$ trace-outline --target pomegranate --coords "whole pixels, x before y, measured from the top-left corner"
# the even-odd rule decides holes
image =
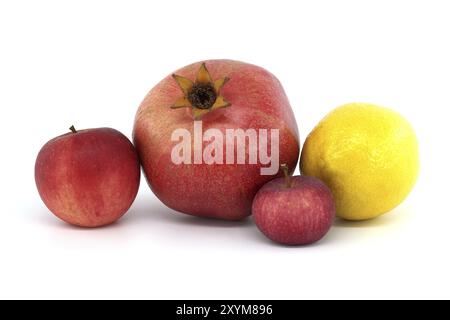
[[[138,109],[135,120],[133,136],[149,186],[161,201],[174,210],[197,216],[219,218],[229,220],[239,220],[251,214],[252,201],[259,188],[278,174],[280,163],[286,163],[290,168],[295,169],[299,154],[299,140],[297,126],[293,112],[281,84],[276,77],[261,67],[233,60],[209,60],[189,65],[166,77],[150,91]]]

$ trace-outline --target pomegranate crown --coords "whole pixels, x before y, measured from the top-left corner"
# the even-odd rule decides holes
[[[221,88],[229,81],[228,77],[220,78],[222,79],[212,80],[205,63],[202,63],[197,73],[195,82],[185,77],[174,74],[172,76],[184,94],[177,99],[171,107],[172,109],[185,108],[191,108],[194,120],[199,120],[206,114],[214,110],[227,107],[232,105],[221,95]]]

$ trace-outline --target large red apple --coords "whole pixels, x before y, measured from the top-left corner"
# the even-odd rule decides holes
[[[119,131],[109,128],[90,129],[77,131],[71,126],[72,132],[55,138],[46,143],[38,154],[35,166],[35,177],[37,188],[42,199],[51,212],[61,219],[71,224],[84,227],[97,227],[109,224],[117,220],[129,209],[137,194],[140,178],[140,168],[138,156],[131,142]]]
[[[258,189],[277,174],[280,163],[287,163],[291,168],[295,168],[299,153],[298,131],[294,115],[281,84],[274,75],[258,66],[231,60],[210,60],[187,66],[166,77],[150,91],[142,103],[136,115],[133,138],[149,185],[159,199],[170,208],[192,215],[233,220],[241,219],[251,214],[251,203]]]

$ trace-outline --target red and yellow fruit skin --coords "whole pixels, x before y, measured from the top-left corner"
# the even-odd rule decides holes
[[[252,199],[260,187],[275,176],[262,176],[260,172],[261,164],[250,165],[204,164],[188,164],[174,165],[171,160],[171,150],[174,144],[171,140],[171,134],[175,129],[184,128],[190,131],[193,137],[193,118],[191,109],[171,109],[170,107],[182,93],[178,85],[171,76],[167,76],[149,92],[139,108],[136,116],[133,136],[149,186],[161,201],[172,209],[192,215],[230,220],[239,220],[251,214]],[[210,60],[205,62],[213,79],[230,78],[220,91],[224,98],[231,103],[229,107],[212,111],[202,118],[204,132],[210,128],[220,129],[224,135],[226,129],[280,129],[280,163],[287,163],[291,169],[296,167],[299,154],[299,140],[297,126],[293,112],[281,84],[272,74],[260,67],[245,63],[229,60]],[[198,62],[177,70],[175,74],[194,80],[202,62]]]
[[[109,224],[117,220],[129,209],[137,194],[140,178],[140,170],[138,156],[131,142],[122,134],[116,130],[108,128],[100,128],[96,129],[82,130],[75,133],[69,133],[53,139],[46,143],[38,154],[35,166],[35,180],[41,198],[51,212],[61,219],[71,224],[83,227],[97,227]]]

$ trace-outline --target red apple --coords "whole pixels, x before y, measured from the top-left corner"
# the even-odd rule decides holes
[[[285,178],[278,178],[271,181],[262,187],[257,194],[254,200],[252,209],[254,220],[259,229],[270,239],[276,242],[289,245],[301,245],[313,243],[321,239],[330,229],[335,216],[335,207],[331,191],[323,182],[313,177],[305,176],[301,176],[289,177],[287,168],[283,166],[285,173]]]
[[[275,76],[258,66],[231,60],[210,60],[202,63],[195,63],[182,68],[164,79],[151,90],[142,103],[137,113],[134,128],[134,140],[149,185],[158,198],[170,208],[187,214],[231,220],[241,219],[251,214],[251,203],[258,189],[278,173],[279,163],[287,163],[291,168],[295,168],[299,153],[299,141],[297,125],[291,108],[282,86]],[[234,136],[241,136],[248,135],[241,140]],[[270,154],[270,159],[263,156]],[[244,141],[240,146],[238,141]]]
[[[119,131],[109,128],[100,128],[77,131],[71,126],[72,132],[56,137],[45,144],[37,156],[35,167],[35,177],[37,188],[42,199],[48,209],[61,219],[71,224],[84,227],[98,227],[113,223],[126,213],[136,197],[140,179],[140,168],[138,156],[131,142]]]

